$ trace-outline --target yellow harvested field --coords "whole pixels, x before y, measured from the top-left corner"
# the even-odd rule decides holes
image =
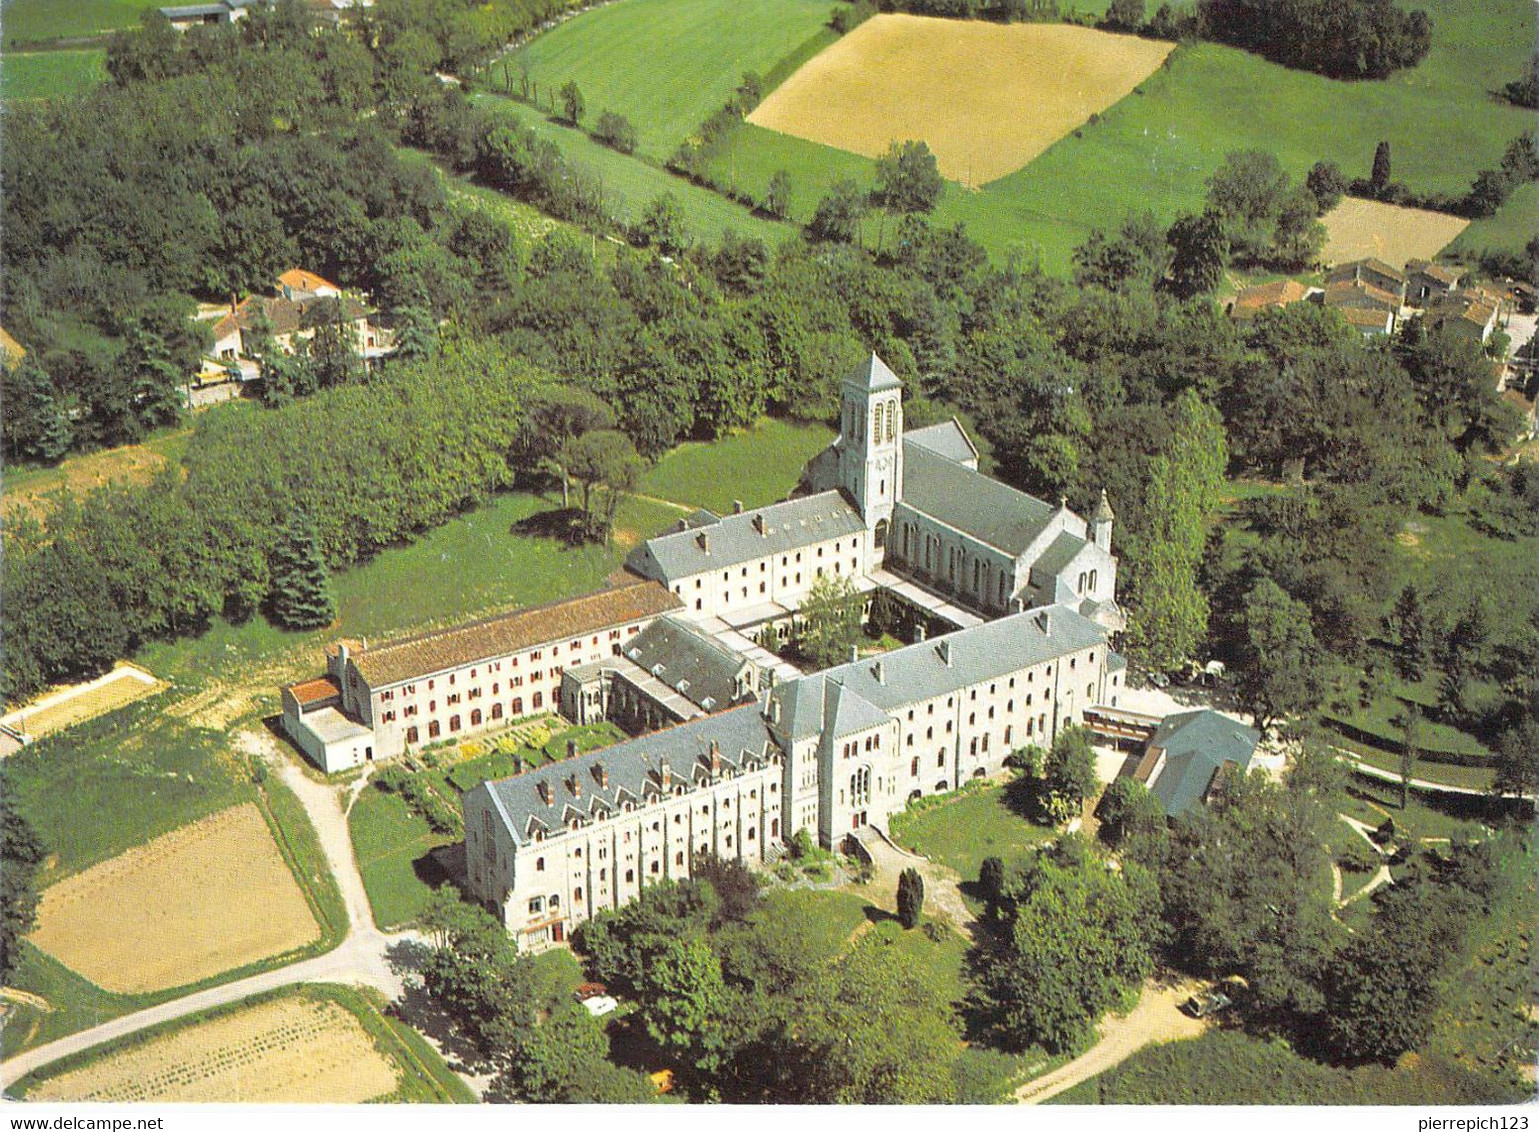
[[[1375,257],[1402,271],[1409,259],[1432,259],[1468,226],[1469,220],[1437,212],[1348,197],[1321,219],[1328,233],[1322,258],[1329,265],[1371,257]]]
[[[73,686],[51,689],[31,703],[7,715],[0,721],[34,738],[38,738],[101,715],[161,690],[165,684],[143,669],[121,662],[117,667],[97,679]]]
[[[1172,44],[1060,24],[1000,24],[885,13],[868,20],[802,66],[748,117],[756,125],[870,157],[881,155],[892,141],[925,140],[945,177],[976,187],[1019,169],[1087,119],[1127,96],[1172,51]]]
[[[256,805],[246,802],[155,839],[44,889],[31,942],[105,990],[122,993],[144,993],[180,986],[301,947],[319,938],[320,929]]]
[[[273,1000],[161,1035],[44,1081],[28,1093],[28,1100],[64,1102],[202,1102],[359,1103],[393,1094],[399,1082],[395,1066],[377,1047],[356,1016],[335,1002],[296,995]]]

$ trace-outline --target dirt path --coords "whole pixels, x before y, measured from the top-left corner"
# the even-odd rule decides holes
[[[872,883],[861,891],[874,903],[886,908],[895,909],[898,877],[904,869],[914,867],[925,881],[925,911],[944,913],[969,942],[975,942],[973,935],[975,918],[963,899],[960,889],[961,877],[955,870],[897,846],[876,828],[867,826],[860,831],[860,841],[871,857],[873,866]]]
[[[1179,1006],[1193,991],[1193,985],[1160,986],[1152,982],[1147,984],[1138,1005],[1125,1017],[1112,1017],[1103,1021],[1098,1042],[1083,1055],[1053,1071],[1023,1085],[1014,1092],[1017,1103],[1036,1105],[1113,1067],[1147,1045],[1199,1036],[1207,1025],[1180,1012]]]
[[[416,931],[384,933],[375,926],[352,846],[339,788],[311,781],[265,731],[250,730],[235,737],[238,747],[263,757],[300,800],[319,837],[329,870],[337,881],[348,916],[348,933],[338,947],[323,955],[198,992],[112,1020],[27,1051],[0,1063],[0,1086],[8,1086],[24,1075],[60,1059],[158,1024],[284,986],[313,982],[332,982],[374,987],[396,1002],[408,994],[407,976],[416,968],[425,946],[424,938]],[[438,1046],[432,1035],[423,1035]]]

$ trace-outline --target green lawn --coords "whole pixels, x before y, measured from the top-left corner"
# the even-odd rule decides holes
[[[1394,176],[1417,191],[1463,192],[1479,169],[1495,165],[1509,140],[1531,127],[1530,112],[1496,101],[1487,93],[1499,76],[1518,75],[1533,41],[1530,0],[1429,0],[1424,6],[1433,19],[1433,48],[1423,65],[1379,82],[1340,82],[1279,66],[1244,52],[1210,43],[1185,48],[1080,136],[1067,136],[1025,167],[974,192],[951,185],[932,219],[940,225],[962,222],[998,261],[1015,254],[1052,272],[1067,272],[1070,254],[1094,227],[1115,227],[1130,210],[1152,209],[1163,222],[1201,206],[1209,174],[1234,150],[1257,147],[1275,153],[1289,172],[1300,178],[1315,160],[1336,160],[1349,176],[1366,175],[1378,141],[1390,141]],[[711,172],[717,184],[737,184],[762,200],[764,185],[777,168],[793,176],[793,219],[805,221],[830,180],[843,174],[870,183],[873,163],[864,158],[750,126],[742,128]],[[1535,229],[1526,222],[1539,198],[1524,194],[1492,223],[1510,235]],[[1479,231],[1466,240],[1493,238]]]
[[[477,184],[465,177],[450,173],[437,164],[429,153],[398,145],[396,154],[404,164],[432,169],[451,200],[463,208],[485,212],[509,225],[527,241],[534,242],[542,240],[552,232],[559,230],[574,238],[588,240],[589,234],[574,224],[552,218],[531,205],[493,189]]]
[[[359,868],[377,925],[388,930],[412,922],[424,907],[434,888],[448,880],[431,856],[433,850],[452,843],[452,838],[434,833],[425,819],[411,812],[401,798],[371,785],[360,794],[349,813],[349,824]]]
[[[448,623],[509,606],[538,604],[597,589],[620,564],[629,545],[659,532],[678,518],[676,509],[629,498],[620,508],[614,545],[571,548],[561,541],[515,527],[560,506],[559,498],[516,492],[504,494],[400,547],[386,549],[367,562],[333,576],[340,621],[330,629],[307,633],[278,630],[259,617],[237,626],[220,621],[201,636],[145,646],[135,658],[157,674],[191,684],[266,668],[277,655],[288,654],[287,671],[294,674],[321,668],[323,645],[338,636],[379,637],[438,623]],[[276,706],[277,678],[269,689],[257,688]]]
[[[0,13],[6,47],[40,40],[91,35],[120,28],[138,27],[143,10],[160,6],[158,0],[6,0]]]
[[[1451,1061],[1424,1056],[1413,1069],[1392,1069],[1374,1064],[1357,1068],[1332,1067],[1306,1059],[1281,1043],[1270,1043],[1237,1031],[1221,1030],[1196,1038],[1146,1048],[1111,1070],[1049,1100],[1054,1104],[1193,1104],[1410,1105],[1491,1103],[1518,1099],[1516,1093]]]
[[[157,996],[113,994],[88,981],[25,940],[19,950],[19,963],[11,985],[42,997],[53,1009],[43,1012],[29,1006],[17,1006],[7,1018],[3,1031],[3,1053],[6,1057],[154,1004]],[[173,997],[183,992],[177,991],[159,998]]]
[[[667,192],[677,199],[689,231],[695,239],[716,242],[727,228],[775,245],[794,234],[790,226],[756,216],[753,212],[713,191],[694,184],[638,157],[621,154],[592,140],[587,135],[550,120],[545,113],[523,103],[495,95],[473,95],[477,104],[521,121],[555,144],[572,163],[596,176],[601,184],[603,210],[625,223],[635,223],[655,199]]]
[[[1350,782],[1349,794],[1340,805],[1341,812],[1376,828],[1388,817],[1393,819],[1402,837],[1414,840],[1425,838],[1437,839],[1478,838],[1487,835],[1482,823],[1489,811],[1482,800],[1433,797],[1412,792],[1409,807],[1402,812],[1399,805],[1399,788],[1397,784],[1355,777]],[[1346,831],[1344,825],[1341,839],[1345,841]]]
[[[1539,184],[1530,183],[1517,189],[1502,208],[1492,217],[1474,221],[1450,246],[1450,252],[1472,258],[1487,250],[1497,250],[1517,253],[1522,251],[1529,240],[1539,233]]]
[[[292,997],[308,1001],[329,1000],[354,1013],[381,1053],[397,1066],[400,1075],[397,1090],[384,1100],[396,1103],[478,1103],[474,1094],[420,1035],[385,1014],[386,1001],[377,992],[334,984],[309,984],[297,987],[287,987],[179,1018],[63,1059],[21,1079],[8,1092],[19,1097],[43,1081],[117,1053],[212,1019],[230,1016],[258,1004]]]
[[[997,855],[1008,862],[1022,860],[1037,847],[1053,840],[1054,830],[1028,822],[1007,806],[1004,787],[992,785],[954,793],[934,802],[926,798],[922,807],[894,816],[891,834],[901,846],[956,869],[964,881],[976,881],[983,858]]]
[[[72,50],[28,53],[7,52],[0,59],[0,98],[7,100],[53,99],[73,95],[91,88],[105,81],[104,52],[100,50]]]
[[[810,40],[825,41],[827,21],[834,6],[827,0],[622,0],[587,12],[532,40],[514,56],[510,70],[514,87],[519,90],[520,68],[526,68],[542,99],[573,79],[583,94],[590,123],[605,109],[623,113],[638,130],[640,152],[662,161],[712,113],[731,98],[745,71],[767,76],[781,60],[796,53]]]
[[[709,508],[719,514],[730,514],[734,501],[742,501],[746,507],[757,507],[785,499],[796,485],[804,464],[833,440],[835,434],[823,425],[765,419],[746,431],[733,434],[712,443],[686,443],[666,453],[642,479],[639,489],[642,493],[684,504]]]

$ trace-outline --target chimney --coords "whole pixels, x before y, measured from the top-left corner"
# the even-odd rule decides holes
[[[722,763],[718,741],[714,739],[710,741],[709,754],[709,765],[712,776],[720,775],[722,769]]]
[[[739,515],[744,512],[744,503],[740,500],[733,500],[733,513]]]
[[[883,660],[879,659],[875,663],[873,670],[873,675],[878,684],[885,685],[885,666]]]
[[[761,537],[767,537],[767,525],[762,514],[756,514],[752,521],[754,527]]]
[[[927,637],[927,629],[926,624],[922,621],[916,621],[914,628],[914,642],[917,643],[923,642]]]
[[[601,788],[607,788],[608,784],[608,776],[607,769],[602,762],[596,762],[591,769],[594,778]]]
[[[700,548],[705,554],[709,555],[710,551],[709,542],[709,537],[707,533],[702,531],[697,536],[696,541]]]
[[[858,645],[852,644],[849,649],[849,663],[857,663],[859,659],[859,650]]]
[[[574,758],[578,753],[576,741],[569,738],[566,742],[566,758]]]
[[[570,791],[575,798],[580,798],[582,791],[580,779],[575,773],[567,777],[567,784]]]
[[[659,774],[660,784],[664,791],[672,789],[672,775],[671,766],[668,760],[665,758],[660,761]]]
[[[1052,631],[1051,624],[1051,610],[1044,610],[1037,616],[1037,621],[1045,636],[1051,636]]]
[[[553,795],[550,784],[547,780],[541,780],[537,785],[537,791],[542,801],[548,806],[553,805],[554,801]]]
[[[947,639],[943,639],[938,643],[936,651],[941,660],[948,668],[952,667],[953,662],[952,655],[951,642]]]
[[[688,530],[688,524],[686,519],[680,518],[677,522],[677,531],[682,532]]]

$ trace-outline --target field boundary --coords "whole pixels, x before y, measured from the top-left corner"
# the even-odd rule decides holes
[[[166,689],[172,686],[139,665],[123,660],[101,675],[86,681],[47,692],[32,703],[21,706],[0,718],[0,726],[34,739],[40,739],[112,713]],[[27,729],[28,719],[65,705],[78,698],[103,689],[122,680],[139,683],[147,689],[143,693],[91,716],[87,716],[34,734]]]

